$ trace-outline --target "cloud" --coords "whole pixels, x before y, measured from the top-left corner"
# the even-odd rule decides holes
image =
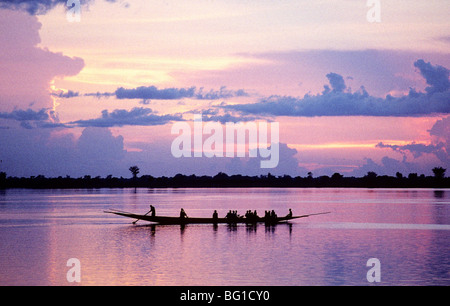
[[[179,121],[184,119],[179,115],[160,115],[154,114],[150,108],[136,107],[130,110],[118,109],[111,112],[103,109],[101,117],[93,119],[81,120],[73,121],[67,124],[69,125],[81,127],[109,127],[118,126],[120,127],[129,125],[134,126],[146,126],[163,125],[172,121]]]
[[[229,113],[226,113],[222,115],[220,114],[202,114],[202,120],[204,121],[219,122],[223,124],[225,124],[229,122],[236,123],[241,122],[245,122],[254,121],[260,119],[260,117],[254,116],[235,116]],[[192,113],[196,113],[198,112],[194,112]]]
[[[438,120],[429,131],[430,135],[436,138],[436,141],[442,142],[446,145],[444,148],[436,153],[437,157],[444,163],[446,167],[450,167],[450,116],[445,118]]]
[[[91,174],[89,173],[108,175],[111,170],[115,168],[117,164],[125,158],[127,152],[124,148],[124,139],[122,135],[113,136],[111,131],[107,128],[87,127],[83,131],[75,145],[75,156],[73,156],[74,165],[78,160],[80,164],[78,171],[83,171],[82,174]]]
[[[67,131],[60,131],[56,133],[50,129],[4,129],[0,134],[0,155],[3,161],[2,170],[12,176],[21,176],[26,177],[40,175],[55,177],[69,175],[73,177],[81,177],[85,175],[99,176],[106,176],[110,174],[117,176],[128,175],[128,169],[130,165],[126,162],[127,152],[124,148],[124,138],[120,135],[114,136],[108,128],[98,128],[90,127],[84,129],[79,139]]]
[[[387,148],[397,152],[403,155],[403,160],[393,164],[392,162],[387,165],[386,169],[403,169],[403,173],[420,172],[430,172],[431,169],[436,166],[441,166],[445,168],[450,168],[450,159],[449,155],[450,151],[450,117],[437,120],[429,132],[434,138],[431,144],[419,144],[414,142],[404,145],[392,145],[381,142],[376,145],[377,148]],[[426,161],[426,167],[422,166],[415,162],[407,162],[407,153],[410,153],[413,157],[414,161],[424,156],[435,156],[432,160],[433,165]],[[387,163],[382,161],[385,165]]]
[[[211,100],[224,99],[236,97],[246,97],[250,95],[245,91],[246,90],[240,89],[235,91],[233,90],[228,90],[226,86],[222,86],[219,91],[210,89],[212,90],[205,92],[204,93],[203,88],[200,88],[199,91],[195,94],[195,98],[203,100],[203,99],[207,100]]]
[[[67,90],[69,91],[62,91],[52,92],[51,95],[60,98],[69,98],[78,97],[80,96],[79,92],[75,92],[71,90]]]
[[[233,114],[233,112],[224,112],[220,107],[216,106],[210,106],[209,108],[201,109],[197,109],[189,111],[184,112],[183,114],[202,114],[202,121],[207,122],[219,122],[225,124],[229,122],[232,123],[244,122],[255,121],[261,119],[265,119],[260,116],[246,116],[238,114]]]
[[[436,114],[450,114],[450,92],[448,82],[448,70],[441,66],[434,66],[419,59],[415,64],[420,70],[421,74],[431,86],[426,88],[427,93],[418,92],[412,88],[407,95],[399,97],[388,95],[384,98],[371,97],[363,86],[357,92],[351,92],[341,75],[334,73],[326,74],[332,89],[328,85],[324,85],[324,90],[321,94],[313,95],[307,94],[302,98],[287,96],[272,96],[262,99],[258,103],[229,105],[221,106],[225,109],[238,111],[242,113],[257,115],[282,116],[304,117],[327,116],[417,116]]]
[[[180,88],[182,89],[175,88],[159,89],[154,86],[150,86],[146,87],[143,86],[131,89],[126,89],[122,87],[118,88],[115,92],[116,99],[156,99],[169,100],[187,98],[193,97],[195,91],[195,87],[187,88],[188,89]]]
[[[116,109],[112,111],[103,110],[100,117],[91,119],[77,120],[64,123],[58,121],[54,112],[48,109],[41,109],[37,111],[30,109],[23,110],[17,109],[11,112],[0,112],[0,119],[18,121],[22,127],[29,129],[36,128],[58,128],[63,127],[67,128],[80,127],[97,127],[150,126],[163,125],[173,121],[184,121],[182,114],[173,114],[159,115],[155,113],[150,108],[136,107],[130,110],[120,109]],[[241,122],[255,121],[262,118],[257,116],[235,116],[229,113],[219,114],[219,111],[215,109],[205,109],[201,119],[205,122],[219,122],[223,124],[230,122],[236,123]],[[199,111],[189,111],[184,114],[197,114]]]
[[[0,8],[5,8],[15,10],[25,11],[32,15],[38,15],[46,13],[55,7],[59,5],[67,6],[68,0],[0,0]],[[83,0],[79,2],[84,5],[92,1],[90,0]],[[116,2],[116,0],[104,0],[111,3]]]
[[[66,4],[68,0],[0,0],[0,8],[5,8],[17,10],[22,10],[27,12],[32,15],[41,14],[45,13],[56,6],[60,4]]]
[[[450,143],[450,117],[446,117],[437,121],[429,131],[430,135],[440,137],[446,139],[447,143]]]
[[[414,158],[418,158],[425,154],[432,154],[436,156],[440,161],[444,163],[444,166],[450,166],[450,159],[449,155],[450,151],[450,116],[442,119],[437,120],[433,126],[428,132],[435,138],[432,143],[428,144],[418,144],[413,142],[405,145],[393,145],[385,144],[381,142],[375,147],[380,148],[389,148],[395,151],[399,152],[404,155],[404,159],[406,159],[406,152],[410,152]]]
[[[412,63],[421,58],[450,68],[450,59],[446,53],[390,50],[386,49],[382,50],[367,49],[365,50],[317,50],[285,51],[257,53],[241,53],[237,55],[247,60],[241,64],[232,66],[226,69],[193,71],[180,70],[172,72],[171,76],[188,84],[202,84],[202,86],[214,88],[221,84],[225,84],[231,88],[244,88],[249,91],[257,92],[261,95],[268,96],[275,94],[282,96],[302,96],[309,92],[316,93],[323,91],[324,76],[331,72],[337,72],[344,77],[347,87],[356,90],[364,85],[367,91],[378,97],[384,97],[388,93],[408,93],[410,86],[420,91],[424,90],[426,83],[420,78],[415,77],[414,71],[417,70]]]
[[[261,169],[260,165],[261,157],[254,158],[224,157],[220,158],[216,157],[208,158],[209,157],[175,158],[171,152],[171,143],[172,139],[158,141],[153,143],[144,143],[134,144],[141,150],[127,152],[126,159],[128,165],[137,164],[140,168],[142,174],[150,174],[154,176],[173,176],[179,173],[186,175],[208,175],[213,176],[220,172],[226,173],[229,175],[267,175],[269,172],[274,175],[290,175],[292,176],[305,175],[308,171],[298,165],[298,161],[295,156],[298,152],[294,149],[289,148],[286,144],[280,143],[279,148],[280,159],[277,167],[270,169]]]
[[[435,38],[436,41],[438,41],[446,43],[450,43],[450,36],[443,36]]]
[[[18,121],[43,120],[48,120],[49,116],[46,109],[42,109],[38,111],[35,111],[31,109],[26,109],[28,110],[15,110],[9,113],[4,112],[0,112],[0,118],[5,119],[10,119]]]
[[[171,88],[159,89],[155,86],[140,86],[140,87],[128,89],[121,87],[114,92],[107,92],[85,93],[84,96],[93,96],[98,98],[115,96],[118,99],[142,99],[146,105],[148,100],[172,100],[188,98],[202,100],[214,100],[231,98],[236,97],[246,97],[250,95],[244,89],[234,90],[227,89],[227,87],[223,86],[218,90],[213,90],[205,91],[203,87],[197,89],[195,86],[187,88]],[[80,96],[79,92],[68,91],[70,92],[62,92],[54,93],[54,95],[63,98],[70,98]]]
[[[58,123],[54,123],[52,120],[53,112],[48,109],[43,108],[37,111],[33,110],[29,108],[25,110],[16,109],[11,112],[0,112],[0,119],[12,120],[19,122],[21,127],[28,129],[31,129],[37,127],[44,127],[42,128],[62,126],[62,125]]]
[[[77,92],[78,97],[80,95],[87,96],[91,96],[95,97],[99,99],[103,97],[109,98],[107,97],[115,96],[115,93],[106,92],[100,93],[102,92],[90,93],[81,94]],[[63,98],[71,98],[76,96],[66,96]]]
[[[381,142],[376,145],[377,148],[389,148],[395,151],[399,152],[403,154],[406,150],[412,153],[415,159],[416,158],[420,157],[424,154],[434,154],[438,155],[438,153],[445,147],[445,143],[441,142],[435,145],[431,144],[427,145],[423,144],[412,143],[405,145],[391,145],[385,144]]]
[[[298,153],[297,149],[289,148],[287,144],[283,143],[279,143],[279,162],[276,168],[268,169],[261,169],[260,164],[260,158],[247,158],[249,159],[232,158],[226,168],[224,172],[230,174],[259,175],[263,175],[269,173],[273,175],[281,176],[286,175],[295,176],[304,175],[308,172],[307,168],[299,167],[299,160],[295,157]]]
[[[420,59],[415,62],[414,65],[416,67],[420,70],[421,74],[426,80],[427,84],[431,86],[426,88],[426,92],[430,94],[445,92],[450,89],[450,84],[449,75],[450,71],[446,68],[442,66],[438,65],[434,66],[430,63],[426,63],[424,60]]]
[[[380,175],[384,175],[395,176],[397,172],[407,175],[410,173],[426,174],[425,173],[431,174],[431,169],[427,164],[426,166],[416,163],[396,160],[396,159],[385,156],[382,159],[380,164],[376,162],[370,158],[365,159],[365,163],[360,167],[354,170],[349,176],[361,177],[365,176],[369,172],[374,172]]]
[[[340,75],[335,73],[330,73],[325,76],[327,77],[332,88],[332,92],[338,93],[342,92],[347,88],[345,84],[344,78]],[[329,93],[329,88],[326,84],[325,87],[325,92]]]
[[[61,78],[78,74],[84,66],[84,60],[76,57],[72,58],[59,53],[55,53],[43,48],[38,47],[40,40],[39,31],[41,24],[36,16],[31,16],[23,12],[0,9],[0,44],[1,48],[0,57],[0,111],[11,111],[17,107],[25,109],[33,105],[35,109],[50,108],[54,105],[49,92],[50,88],[49,84],[56,78]]]

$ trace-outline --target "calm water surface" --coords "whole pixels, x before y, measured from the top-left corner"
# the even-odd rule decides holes
[[[378,258],[381,264],[381,285],[450,285],[450,190],[410,189],[405,190],[391,189],[268,189],[155,189],[29,190],[20,189],[0,191],[0,285],[74,285],[67,281],[67,261],[71,258],[79,258],[81,265],[81,285],[371,285],[366,279],[368,258]],[[176,216],[182,206],[189,216],[210,217],[215,208],[222,217],[230,208],[244,214],[247,209],[257,210],[261,216],[265,210],[274,210],[280,215],[286,215],[290,207],[296,215],[328,211],[332,214],[308,217],[272,227],[239,225],[235,226],[221,225],[151,226],[142,220],[132,226],[132,220],[102,212],[110,208],[145,214],[151,204],[155,206],[157,214]]]

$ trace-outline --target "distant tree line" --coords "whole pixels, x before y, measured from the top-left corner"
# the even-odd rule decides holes
[[[27,177],[7,177],[6,172],[0,172],[0,188],[41,188],[45,189],[58,188],[128,188],[135,187],[158,188],[180,188],[184,187],[199,188],[232,187],[238,188],[243,187],[316,187],[320,188],[331,187],[354,188],[450,188],[450,178],[445,177],[446,169],[441,167],[433,169],[434,176],[428,176],[411,173],[407,177],[397,172],[396,176],[378,175],[374,172],[369,172],[363,177],[346,177],[339,173],[328,176],[313,177],[311,172],[305,177],[293,177],[288,175],[280,176],[275,176],[271,174],[258,176],[230,175],[221,172],[214,176],[203,176],[178,174],[172,177],[155,177],[148,175],[137,176],[139,169],[136,165],[129,169],[132,174],[132,178],[114,177],[110,175],[103,178],[99,176],[95,177],[88,175],[77,178],[67,177],[48,178],[42,175]]]

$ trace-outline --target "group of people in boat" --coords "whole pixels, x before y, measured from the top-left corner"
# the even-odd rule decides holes
[[[258,215],[256,209],[252,212],[251,210],[247,210],[244,216],[239,215],[237,210],[229,210],[225,217],[231,223],[236,222],[244,218],[250,223],[261,221],[261,219]],[[274,210],[271,211],[266,209],[264,217],[264,222],[269,223],[278,221],[278,217]],[[186,213],[182,207],[180,213],[180,219],[184,219],[188,217]],[[154,205],[150,205],[150,210],[151,216],[155,216],[156,214]],[[216,220],[218,219],[218,214],[217,210],[214,210],[212,218]],[[285,216],[289,218],[293,216],[292,210],[290,208],[289,213]]]
[[[225,217],[227,219],[232,223],[244,218],[244,220],[250,223],[259,222],[257,221],[262,221],[262,218],[258,216],[256,209],[252,212],[251,210],[247,210],[244,216],[238,215],[237,210],[229,210]],[[276,222],[278,221],[278,217],[274,210],[271,211],[266,209],[264,217],[264,222],[269,223]],[[289,218],[293,216],[292,210],[290,209],[289,208],[289,213],[285,216]],[[213,218],[217,219],[218,217],[216,209],[213,214]]]
[[[225,218],[230,219],[234,219],[239,218],[242,216],[238,215],[238,211],[236,210],[228,210],[230,211],[226,214]]]

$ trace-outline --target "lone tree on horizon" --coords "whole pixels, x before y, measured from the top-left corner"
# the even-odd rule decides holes
[[[445,177],[445,175],[446,169],[441,167],[436,167],[432,169],[433,172],[436,179],[441,179]]]
[[[131,166],[129,169],[129,170],[132,174],[133,175],[133,179],[136,179],[138,174],[139,174],[140,170],[138,166]]]

